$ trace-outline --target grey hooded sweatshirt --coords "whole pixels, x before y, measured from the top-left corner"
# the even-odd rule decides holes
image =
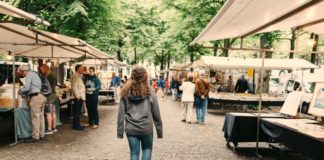
[[[159,107],[155,93],[151,90],[151,94],[144,97],[135,97],[129,94],[127,97],[123,97],[120,101],[118,114],[117,129],[117,138],[123,138],[124,130],[127,134],[134,135],[148,135],[153,134],[153,121],[157,132],[157,138],[163,138],[163,131],[162,122],[160,114]]]

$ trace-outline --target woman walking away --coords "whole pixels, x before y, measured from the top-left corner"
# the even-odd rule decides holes
[[[98,103],[98,95],[101,85],[101,84],[100,80],[96,77],[95,73],[95,69],[92,67],[90,67],[89,70],[89,75],[86,79],[86,105],[88,113],[88,125],[91,125],[93,129],[99,128],[98,127],[99,122]]]
[[[194,100],[195,88],[195,84],[193,82],[193,77],[191,76],[189,76],[188,81],[184,82],[180,87],[180,91],[181,89],[183,92],[182,99],[181,97],[181,102],[183,106],[183,117],[182,122],[192,123],[191,122],[191,117]]]
[[[162,138],[163,134],[163,130],[157,98],[154,92],[149,85],[148,76],[147,71],[142,67],[135,67],[132,71],[131,77],[130,78],[122,89],[121,92],[121,100],[119,106],[117,126],[117,138],[123,138],[124,130],[125,130],[127,136],[130,149],[130,160],[138,160],[140,153],[140,148],[142,148],[142,160],[151,160],[153,141],[153,121],[157,132],[157,138]]]

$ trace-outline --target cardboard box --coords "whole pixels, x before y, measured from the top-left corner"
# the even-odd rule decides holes
[[[11,98],[0,98],[0,108],[13,108],[12,104],[13,106],[13,99]],[[19,106],[19,101],[20,100],[16,99],[16,106]]]

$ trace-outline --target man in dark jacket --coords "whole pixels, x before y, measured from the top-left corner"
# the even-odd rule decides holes
[[[238,79],[236,84],[235,87],[235,92],[238,93],[245,93],[248,89],[249,88],[248,81],[246,80],[244,75],[242,75],[240,79]]]

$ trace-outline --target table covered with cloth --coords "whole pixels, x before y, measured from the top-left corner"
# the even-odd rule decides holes
[[[324,158],[324,151],[323,153],[324,145],[324,125],[317,122],[313,120],[305,119],[282,119],[262,118],[260,123],[262,131],[268,136],[273,139],[287,147],[292,149],[314,159],[323,160]]]
[[[211,102],[220,103],[221,105],[225,104],[229,104],[248,105],[259,105],[259,96],[257,95],[247,94],[243,94],[225,93],[213,93],[209,95],[209,101]],[[263,95],[262,106],[282,106],[286,98],[287,97],[278,97],[270,96],[266,94]]]
[[[224,136],[228,145],[231,141],[233,143],[235,148],[237,146],[239,142],[256,142],[257,128],[257,120],[258,114],[252,113],[227,113],[225,117],[225,119],[223,127]],[[259,115],[261,116],[260,117],[283,118],[283,116],[278,114],[269,114],[263,113]],[[260,134],[259,141],[263,141],[264,142],[268,141],[268,137],[260,130]]]
[[[27,106],[27,102],[26,101],[22,101],[19,107],[16,108],[17,124],[17,134],[18,138],[27,138],[32,136],[32,125],[31,118],[30,107]],[[56,107],[57,121],[56,119],[57,126],[62,125],[59,114],[60,110],[60,107],[58,103],[56,103]],[[14,110],[12,108],[10,109],[1,108],[0,111],[1,112],[7,112],[4,114],[7,114],[13,113]],[[14,121],[10,121],[12,122],[0,122],[1,123],[8,123],[13,124],[9,126],[15,127],[14,126]],[[15,116],[12,114],[7,116]],[[8,132],[10,132],[9,130]]]

